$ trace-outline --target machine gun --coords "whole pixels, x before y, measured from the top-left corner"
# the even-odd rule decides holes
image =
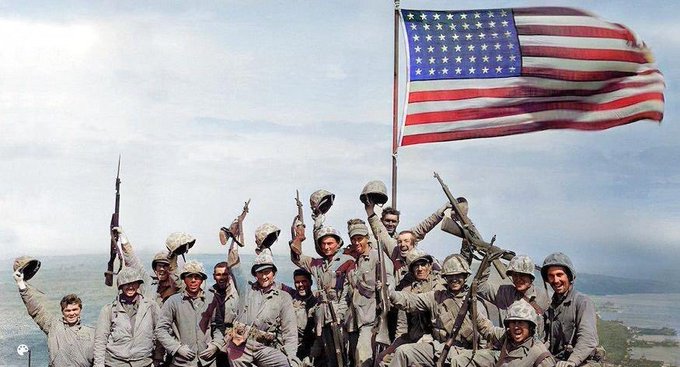
[[[444,192],[452,206],[454,212],[458,219],[454,221],[459,228],[464,238],[475,248],[482,253],[499,252],[503,254],[502,258],[506,260],[511,260],[515,255],[513,252],[504,250],[482,240],[476,232],[469,229],[472,225],[472,223],[465,213],[463,213],[458,204],[458,200],[454,196],[438,174],[434,171],[434,176],[439,182]],[[492,262],[494,266],[502,278],[506,278],[506,268],[504,264],[497,259]]]
[[[107,269],[104,274],[105,276],[105,285],[113,287],[114,263],[117,256],[119,260],[119,265],[118,272],[125,265],[122,253],[122,249],[118,233],[113,229],[119,226],[120,189],[121,180],[119,176],[120,172],[120,164],[121,158],[119,154],[117,173],[115,184],[115,188],[116,192],[115,199],[114,211],[111,218],[110,227],[111,240],[110,241],[110,257],[107,264]]]
[[[485,270],[489,267],[492,262],[497,260],[501,257],[505,256],[506,251],[497,251],[491,250],[491,252],[487,252],[482,260],[475,276],[455,319],[451,333],[445,344],[438,360],[435,361],[437,367],[443,367],[450,349],[454,344],[467,315],[470,310],[470,317],[473,330],[473,357],[476,352],[478,345],[477,316],[477,292],[480,278]]]

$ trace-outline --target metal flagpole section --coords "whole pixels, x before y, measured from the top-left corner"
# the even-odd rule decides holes
[[[394,53],[393,96],[393,128],[392,151],[392,200],[391,205],[395,210],[397,207],[397,156],[399,132],[398,113],[398,74],[399,58],[398,49],[399,27],[399,16],[400,2],[399,0],[395,0],[394,21],[394,45],[393,49]]]

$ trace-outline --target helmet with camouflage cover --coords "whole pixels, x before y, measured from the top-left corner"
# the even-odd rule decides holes
[[[154,255],[152,262],[152,269],[155,269],[157,264],[162,263],[166,263],[164,264],[170,265],[170,260],[168,259],[169,253],[168,251],[160,251]]]
[[[262,249],[269,248],[277,240],[280,233],[280,229],[274,225],[269,223],[264,223],[256,229],[255,236],[255,241],[258,249]]]
[[[365,185],[359,198],[362,203],[367,203],[367,199],[376,204],[381,205],[385,204],[388,200],[387,189],[386,185],[382,181],[376,180],[369,182]]]
[[[529,256],[525,255],[517,255],[511,259],[509,263],[506,271],[506,275],[510,276],[514,273],[525,274],[531,276],[532,280],[535,279],[534,270],[534,264],[532,260]]]
[[[329,226],[325,226],[315,231],[315,248],[317,253],[321,256],[323,256],[320,250],[320,245],[321,239],[328,236],[332,236],[337,240],[338,244],[338,248],[343,247],[344,243],[340,234],[337,230]]]
[[[444,261],[441,271],[441,276],[446,276],[460,274],[465,274],[470,275],[471,273],[470,268],[467,262],[463,256],[459,254],[452,254],[447,257]]]
[[[116,281],[117,289],[124,285],[130,283],[137,282],[141,284],[144,283],[143,277],[137,269],[130,267],[125,266],[121,269],[117,275]]]
[[[335,194],[323,189],[319,189],[314,192],[310,195],[310,205],[312,209],[313,213],[324,214],[330,209],[334,202]]]
[[[253,266],[251,268],[251,273],[254,277],[258,271],[272,268],[274,272],[277,272],[277,268],[274,262],[272,255],[267,251],[266,251],[257,255],[254,262]]]
[[[182,232],[174,232],[169,235],[166,240],[166,247],[170,253],[180,255],[186,253],[195,243],[196,239],[189,234]]]
[[[187,275],[194,274],[200,275],[203,280],[207,280],[207,275],[205,272],[203,264],[195,260],[189,260],[184,264],[182,272],[180,275],[180,279],[184,279]]]
[[[412,265],[421,260],[424,260],[428,262],[428,264],[433,264],[433,258],[432,256],[417,248],[414,248],[407,252],[406,257],[406,263],[409,270],[412,271]]]
[[[571,282],[576,278],[576,273],[573,264],[568,256],[560,252],[555,253],[551,254],[546,257],[541,268],[541,273],[543,280],[547,282],[547,274],[549,267],[554,266],[560,266],[565,268],[568,277]]]
[[[504,323],[507,328],[508,321],[525,321],[529,322],[535,326],[537,325],[538,315],[533,307],[527,302],[523,298],[512,303],[508,310],[506,318],[504,319]]]
[[[32,278],[38,271],[40,269],[41,263],[40,261],[32,257],[28,256],[22,256],[14,260],[13,266],[13,270],[22,272],[26,281]]]

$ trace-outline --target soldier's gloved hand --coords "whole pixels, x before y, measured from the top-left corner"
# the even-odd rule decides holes
[[[129,241],[127,237],[122,228],[123,227],[116,227],[112,228],[112,233],[118,236],[119,239],[122,245],[130,244],[129,243]]]
[[[199,355],[200,358],[206,360],[210,359],[217,353],[218,349],[218,347],[214,344],[210,343],[205,350],[202,351]]]
[[[556,367],[574,367],[576,366],[575,363],[568,361],[558,361],[556,365]]]
[[[19,290],[25,290],[27,287],[24,279],[24,275],[22,271],[18,270],[13,273],[13,276]]]
[[[437,210],[437,214],[441,217],[443,217],[447,209],[451,209],[452,207],[451,203],[447,201],[442,207]]]
[[[193,360],[196,356],[196,353],[192,350],[186,345],[181,345],[179,349],[176,351],[176,355],[178,355],[185,359],[189,360]]]

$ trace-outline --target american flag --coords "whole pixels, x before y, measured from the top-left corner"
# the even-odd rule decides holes
[[[408,52],[408,99],[402,131],[401,145],[509,135],[551,129],[601,130],[643,119],[662,121],[664,102],[664,79],[651,59],[651,54],[642,42],[624,26],[607,22],[580,10],[555,7],[534,8],[471,10],[457,11],[401,10]]]

